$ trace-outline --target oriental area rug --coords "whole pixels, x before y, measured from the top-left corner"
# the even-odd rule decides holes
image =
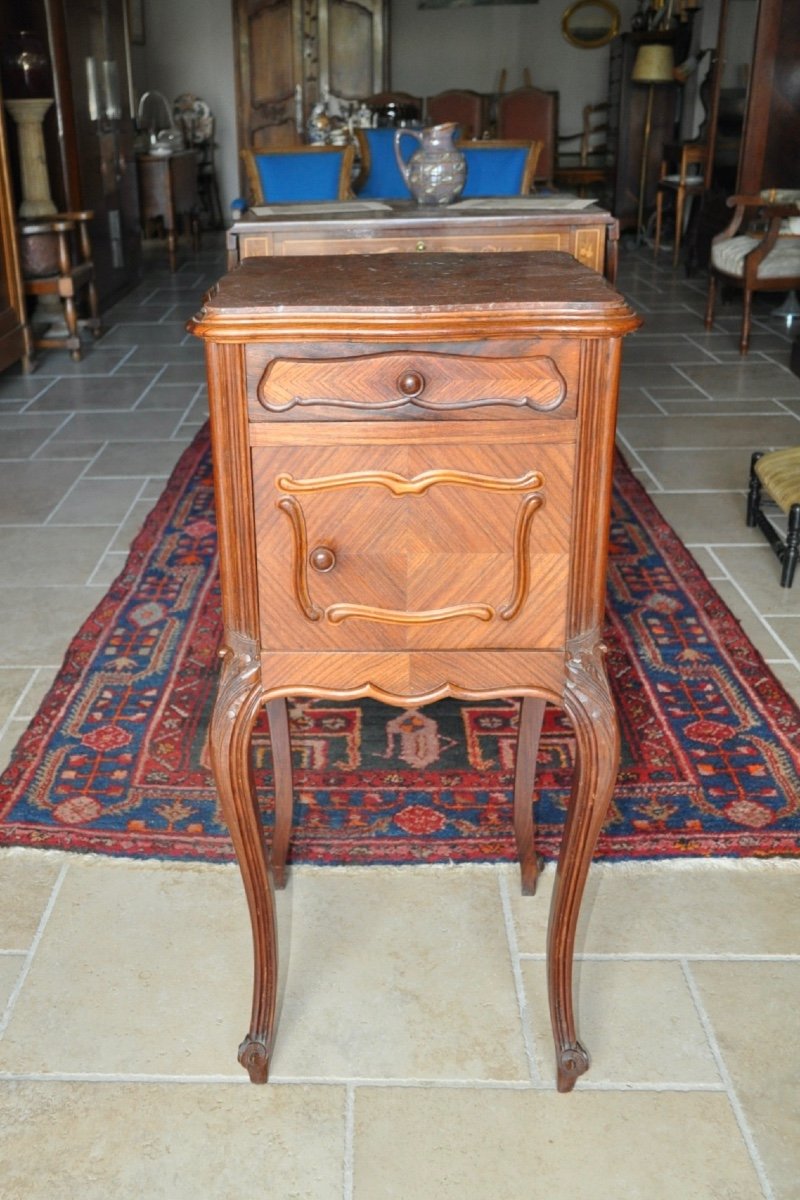
[[[56,848],[120,856],[209,861],[229,861],[233,854],[209,772],[206,731],[213,701],[221,636],[212,475],[206,428],[183,455],[162,497],[132,547],[125,569],[74,639],[56,681],[22,738],[0,783],[0,844]],[[800,713],[622,460],[616,465],[606,625],[609,672],[622,730],[622,760],[613,801],[598,847],[598,859],[797,856],[800,849]],[[514,860],[511,803],[517,718],[516,702],[443,702],[407,712],[368,701],[349,703],[290,701],[296,804],[291,861],[321,864],[388,864]],[[557,856],[573,765],[573,738],[562,713],[548,706],[539,755],[535,809],[539,847],[546,859]],[[268,732],[261,723],[252,742],[255,776],[267,831],[272,819],[272,782]]]

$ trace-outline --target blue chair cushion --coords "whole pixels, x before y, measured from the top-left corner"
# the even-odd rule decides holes
[[[262,190],[266,203],[277,203],[335,200],[339,198],[340,179],[344,149],[340,152],[294,152],[261,154],[255,153],[254,158],[261,182]]]
[[[494,147],[476,148],[462,146],[467,168],[466,179],[461,198],[519,195],[529,151],[526,147],[498,148]]]
[[[396,129],[388,127],[363,129],[369,146],[370,160],[369,175],[357,194],[362,198],[401,199],[411,199],[412,195],[407,186],[397,165],[394,149],[394,138]],[[416,139],[407,136],[401,139],[401,152],[406,162],[418,147]]]

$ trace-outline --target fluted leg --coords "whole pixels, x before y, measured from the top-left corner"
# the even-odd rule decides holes
[[[257,645],[244,635],[234,633],[227,636],[227,645],[222,653],[223,665],[211,723],[209,745],[212,766],[224,816],[232,838],[242,876],[250,912],[254,954],[254,988],[250,1030],[239,1048],[239,1060],[247,1070],[253,1083],[266,1083],[272,1046],[277,980],[277,947],[273,893],[260,814],[255,791],[250,751],[252,729],[262,702],[262,689]]]
[[[577,1077],[588,1069],[590,1058],[578,1038],[575,1023],[572,988],[572,967],[577,920],[587,875],[598,836],[604,822],[611,797],[619,763],[619,732],[603,661],[605,649],[595,634],[572,640],[567,668],[568,676],[564,704],[573,726],[576,739],[576,759],[571,797],[559,858],[548,929],[548,979],[551,1019],[555,1042],[558,1091],[571,1091]]]
[[[535,836],[535,825],[533,819],[533,795],[538,748],[545,708],[545,701],[527,696],[521,700],[514,785],[514,829],[521,872],[521,890],[524,895],[535,895],[541,860],[536,851]]]
[[[291,748],[287,704],[283,697],[267,702],[266,707],[269,725],[273,765],[275,801],[274,806],[274,827],[272,843],[271,862],[275,887],[282,889],[286,882],[286,863],[293,819],[293,790]]]

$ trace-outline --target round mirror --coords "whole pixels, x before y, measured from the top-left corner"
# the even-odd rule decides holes
[[[562,20],[562,31],[566,39],[573,45],[579,48],[596,48],[606,45],[618,34],[620,26],[620,15],[616,5],[608,0],[578,0],[565,11]]]

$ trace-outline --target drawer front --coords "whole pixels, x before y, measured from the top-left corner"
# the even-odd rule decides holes
[[[571,229],[566,228],[535,232],[503,232],[490,230],[483,232],[452,232],[447,234],[401,233],[371,237],[322,237],[311,234],[288,234],[276,233],[274,239],[274,253],[280,255],[298,255],[424,252],[456,252],[541,251],[570,250]]]
[[[263,363],[255,346],[248,351],[248,382],[255,393],[251,416],[307,419],[322,416],[335,419],[380,416],[470,414],[481,411],[496,415],[548,413],[571,421],[576,415],[575,387],[568,384],[564,369],[573,381],[577,368],[577,348],[574,343],[556,356],[530,347],[528,352],[478,356],[473,354],[399,350],[367,355],[303,358],[281,354]]]
[[[513,422],[547,418],[562,424],[577,417],[580,344],[576,339],[550,337],[521,341],[503,340],[478,346],[461,343],[431,343],[367,353],[364,343],[346,342],[308,346],[296,343],[250,344],[245,350],[249,421],[287,423],[317,421],[353,422],[366,419],[384,422],[401,420],[444,421],[462,419],[478,422],[500,418]]]
[[[564,646],[575,443],[567,441],[558,444],[333,446],[253,446],[253,466],[261,638],[263,650],[319,650],[462,649],[478,647],[554,649]]]

